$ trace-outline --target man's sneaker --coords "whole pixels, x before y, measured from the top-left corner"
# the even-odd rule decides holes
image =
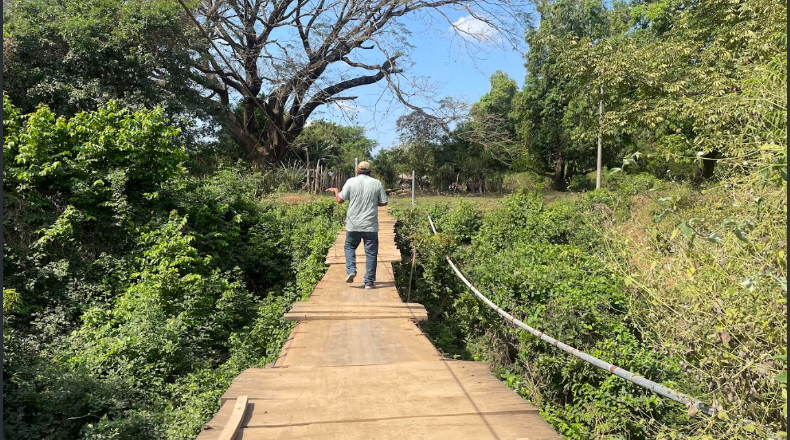
[[[356,273],[350,273],[352,274],[348,274],[345,280],[346,283],[351,283],[353,282],[356,275]]]
[[[374,283],[370,283],[372,284],[367,284],[365,285],[365,289],[375,289],[376,287]]]

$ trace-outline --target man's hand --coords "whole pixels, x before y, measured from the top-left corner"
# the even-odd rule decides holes
[[[339,196],[339,192],[338,188],[336,188],[332,187],[334,188],[329,188],[324,191],[329,192],[334,193],[335,199],[338,203],[342,203],[345,201]]]

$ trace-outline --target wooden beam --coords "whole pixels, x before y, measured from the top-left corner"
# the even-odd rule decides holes
[[[246,395],[236,397],[236,402],[234,406],[233,411],[225,427],[220,435],[219,440],[234,440],[239,432],[246,412],[248,401],[248,396]]]

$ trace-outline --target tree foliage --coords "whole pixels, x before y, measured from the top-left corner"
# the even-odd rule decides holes
[[[112,99],[126,106],[144,107],[163,106],[168,114],[173,115],[187,111],[199,113],[198,96],[191,91],[190,57],[186,49],[194,38],[194,32],[185,27],[177,3],[162,1],[144,1],[98,0],[53,2],[44,0],[12,0],[4,4],[4,89],[23,112],[31,112],[42,102],[62,115],[72,115],[83,110],[95,110]]]
[[[320,160],[322,165],[328,167],[334,171],[344,173],[348,176],[354,176],[354,159],[361,161],[371,159],[373,150],[377,145],[375,141],[366,137],[364,128],[357,126],[344,126],[333,122],[318,120],[307,126],[294,143],[294,153],[298,158],[306,163],[309,154],[310,165],[314,165]]]
[[[71,117],[57,116],[44,106],[26,115],[4,95],[4,363],[4,435],[11,439],[44,438],[191,438],[216,410],[219,396],[242,369],[265,364],[276,356],[290,328],[281,318],[292,302],[310,293],[324,271],[324,254],[333,241],[342,213],[329,201],[290,206],[260,201],[261,178],[244,169],[224,169],[203,177],[190,176],[182,166],[187,154],[176,129],[169,124],[162,109],[132,111],[111,101],[94,112],[81,112]]]

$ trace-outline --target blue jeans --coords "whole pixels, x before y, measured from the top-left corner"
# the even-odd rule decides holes
[[[360,243],[360,241],[364,241],[364,246],[366,258],[366,272],[364,278],[365,285],[370,285],[374,283],[376,278],[377,259],[378,247],[378,232],[370,232],[347,231],[344,249],[345,255],[347,274],[357,273],[356,264],[356,250]]]

